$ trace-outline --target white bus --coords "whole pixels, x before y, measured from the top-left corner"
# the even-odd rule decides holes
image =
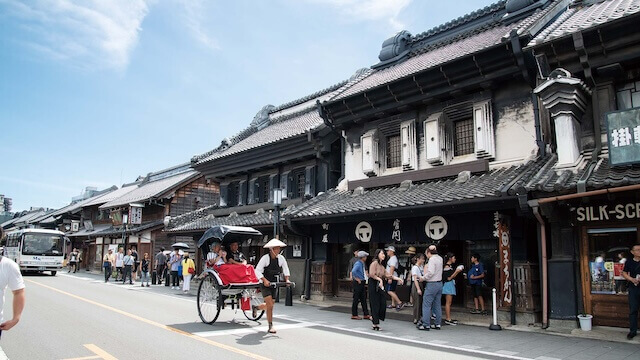
[[[63,265],[64,255],[66,251],[66,238],[64,233],[56,230],[36,229],[23,229],[7,233],[4,251],[4,256],[14,260],[19,266],[21,271],[50,271],[53,276],[62,269]]]

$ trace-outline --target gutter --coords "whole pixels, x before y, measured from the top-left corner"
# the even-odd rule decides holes
[[[542,329],[547,329],[549,326],[548,313],[549,315],[548,296],[548,272],[547,255],[546,232],[546,224],[539,211],[539,202],[535,200],[528,201],[533,211],[534,215],[538,221],[539,225],[540,240],[539,244],[540,248],[541,265],[541,275],[542,281],[541,285],[542,303]]]
[[[640,183],[635,185],[630,185],[603,189],[590,191],[581,193],[577,193],[559,196],[550,197],[538,199],[537,202],[538,204],[542,204],[560,201],[572,199],[599,195],[612,194],[627,191],[640,190]]]

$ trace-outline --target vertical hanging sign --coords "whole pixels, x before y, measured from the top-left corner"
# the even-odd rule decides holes
[[[513,296],[511,266],[512,259],[511,248],[511,242],[509,221],[508,217],[497,212],[494,215],[494,225],[495,229],[494,234],[498,240],[498,244],[500,264],[500,287],[499,291],[500,295],[500,304],[504,307],[512,306]]]

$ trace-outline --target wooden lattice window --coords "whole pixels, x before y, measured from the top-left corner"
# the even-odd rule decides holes
[[[400,167],[402,163],[401,164],[402,158],[402,148],[401,139],[400,135],[396,135],[387,137],[386,150],[387,164],[387,168],[391,168]]]
[[[474,153],[474,122],[472,117],[467,119],[459,120],[454,122],[454,130],[455,134],[454,147],[454,156],[458,156],[470,154]]]

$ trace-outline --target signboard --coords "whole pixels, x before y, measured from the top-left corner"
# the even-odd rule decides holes
[[[598,205],[582,206],[575,208],[575,214],[577,222],[591,222],[604,221],[640,219],[640,202],[638,203],[615,203]]]
[[[370,242],[373,233],[371,225],[367,222],[364,221],[359,223],[356,227],[355,234],[358,239],[362,242],[366,243]]]
[[[142,207],[138,207],[130,206],[129,209],[129,224],[137,224],[137,225],[142,223]]]
[[[446,220],[441,216],[433,216],[426,221],[425,228],[425,232],[428,238],[432,239],[437,241],[443,239],[446,235],[448,231],[448,225]]]
[[[631,164],[640,162],[640,108],[633,109],[608,113],[606,117],[608,135],[609,159],[611,165],[620,165]]]
[[[512,305],[513,297],[511,266],[512,257],[511,252],[511,244],[509,222],[507,217],[496,212],[495,215],[495,230],[494,234],[498,240],[500,263],[500,302],[502,306],[507,307]]]

